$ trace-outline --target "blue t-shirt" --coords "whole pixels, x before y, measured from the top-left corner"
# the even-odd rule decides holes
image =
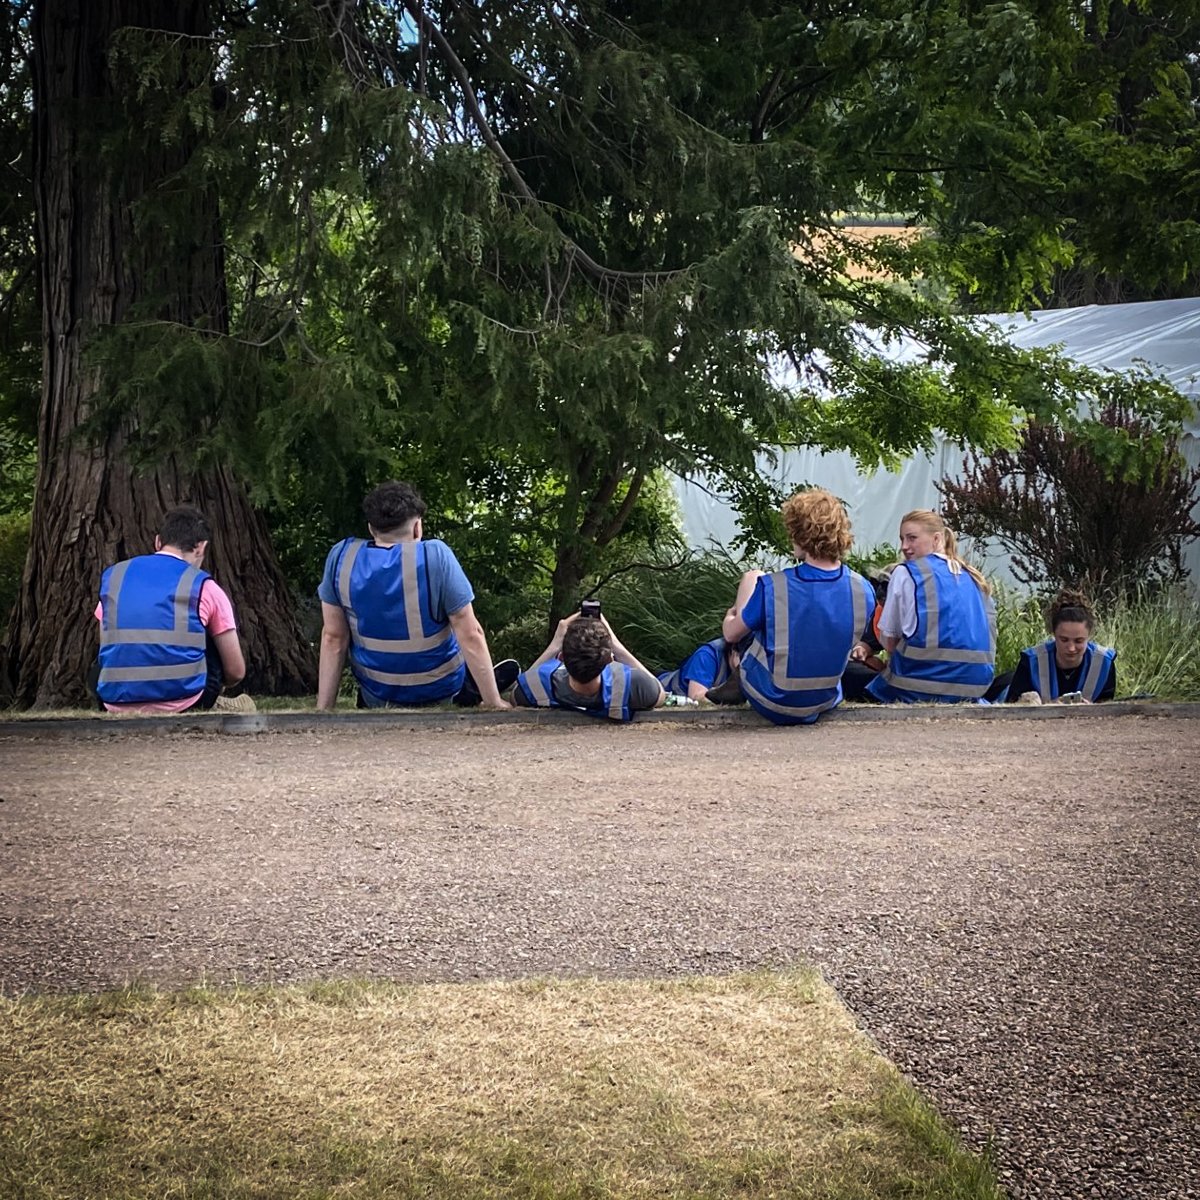
[[[450,547],[438,539],[423,539],[421,544],[425,549],[425,563],[429,593],[430,612],[436,622],[443,625],[449,617],[473,601],[473,590],[462,568]],[[339,542],[329,552],[318,591],[319,600],[335,606],[339,604],[335,583],[335,575],[339,554],[344,543]]]
[[[690,682],[696,682],[710,689],[716,681],[723,665],[723,654],[710,644],[706,643],[696,649],[679,667],[679,681],[683,694],[687,694],[687,689]]]

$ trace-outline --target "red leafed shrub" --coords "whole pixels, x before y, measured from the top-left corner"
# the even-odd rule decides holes
[[[1093,419],[1068,428],[1052,423],[1030,422],[1017,449],[1000,451],[987,458],[965,458],[962,482],[945,479],[938,485],[944,498],[943,515],[952,528],[973,537],[995,539],[1010,552],[1013,572],[1021,581],[1047,590],[1073,583],[1096,595],[1125,593],[1181,580],[1186,574],[1182,562],[1183,542],[1200,534],[1192,509],[1199,502],[1200,470],[1190,470],[1179,453],[1177,435],[1162,436],[1149,421],[1115,402],[1100,410]]]

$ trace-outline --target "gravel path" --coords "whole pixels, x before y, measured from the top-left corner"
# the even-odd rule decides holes
[[[99,989],[139,978],[164,985],[357,974],[412,980],[534,975],[718,973],[815,958],[881,1045],[978,1147],[991,1140],[1012,1197],[1200,1198],[1200,991],[1196,721],[1131,717],[1081,721],[914,720],[874,724],[828,723],[809,729],[473,725],[469,733],[338,729],[237,738],[199,734],[37,742],[0,735],[0,989]]]

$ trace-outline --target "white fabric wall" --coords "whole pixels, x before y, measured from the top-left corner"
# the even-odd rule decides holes
[[[997,324],[1014,343],[1027,347],[1059,344],[1069,356],[1091,367],[1124,370],[1141,361],[1160,371],[1184,394],[1200,398],[1200,299],[1127,304],[984,318]],[[941,500],[935,484],[944,477],[961,477],[964,452],[943,440],[938,442],[933,453],[912,458],[897,471],[862,475],[848,452],[824,453],[811,449],[782,452],[776,465],[760,458],[761,473],[787,489],[806,483],[827,488],[847,503],[854,528],[856,549],[865,551],[883,543],[895,543],[899,516],[915,508],[938,508]],[[681,480],[676,483],[685,536],[693,548],[728,548],[739,531],[738,515],[726,496],[715,495],[697,481]],[[964,538],[964,545],[991,575],[1015,585],[1005,552],[986,543],[973,548]],[[1200,417],[1196,408],[1180,447],[1191,467],[1200,466]],[[1200,583],[1200,543],[1199,539],[1188,546],[1185,558],[1194,585]],[[915,356],[914,346],[899,344],[886,353],[908,359]],[[790,367],[781,367],[782,377],[791,375]]]

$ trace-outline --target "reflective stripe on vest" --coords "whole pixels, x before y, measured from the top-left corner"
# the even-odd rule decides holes
[[[155,554],[124,560],[105,571],[101,583],[101,623],[97,695],[107,704],[137,704],[181,700],[204,691],[207,680],[206,651],[207,637],[199,617],[199,594],[209,575],[174,555]],[[121,621],[137,622],[122,626]]]
[[[964,573],[974,594],[965,595],[964,603],[978,603],[987,625],[988,648],[942,646],[943,617],[933,556],[914,559],[902,565],[914,580],[918,625],[913,635],[901,638],[880,675],[868,688],[878,699],[885,700],[898,698],[889,689],[919,697],[957,699],[977,699],[983,696],[992,680],[996,637],[995,606],[968,573],[954,572],[942,558],[948,579],[961,580]],[[958,678],[935,678],[917,671],[911,672],[903,669],[906,662],[916,664],[929,663],[961,668]]]
[[[767,650],[756,637],[746,657],[754,658],[765,670],[769,670],[773,684],[782,691],[812,691],[835,687],[840,683],[841,672],[826,676],[792,676],[788,674],[790,631],[787,578],[784,571],[771,575],[773,594],[773,642],[774,666],[769,666]],[[850,574],[849,579],[852,595],[852,619],[856,637],[864,630],[866,622],[866,598],[861,588],[854,586],[855,576]],[[800,710],[780,709],[788,712]]]
[[[1059,699],[1058,673],[1054,638],[1024,652],[1032,658],[1031,664],[1033,681],[1043,703],[1049,703]],[[1086,667],[1079,688],[1080,693],[1087,699],[1094,702],[1106,683],[1111,664],[1115,659],[1115,652],[1111,649],[1089,641],[1081,665]]]
[[[363,636],[359,631],[359,620],[351,602],[351,577],[356,558],[367,543],[362,539],[355,539],[344,553],[338,577],[338,599],[346,614],[352,637],[356,644],[366,650],[397,654],[422,652],[439,646],[449,638],[451,630],[448,624],[432,635],[424,635],[422,626],[418,576],[415,551],[411,554],[402,552],[400,561],[405,614],[410,636],[402,639],[387,639]],[[413,628],[422,631],[413,636]],[[423,682],[414,676],[413,683]]]
[[[1108,672],[1116,656],[1114,649],[1089,642],[1087,653],[1093,657],[1080,690],[1089,701],[1095,701],[1107,680]]]
[[[1035,647],[1033,656],[1036,664],[1037,680],[1037,690],[1043,703],[1047,703],[1057,698],[1057,671],[1051,663],[1049,652],[1049,647],[1045,642]]]
[[[600,676],[603,707],[590,707],[561,701],[554,695],[552,677],[562,664],[552,658],[535,670],[522,673],[516,681],[526,697],[534,707],[568,709],[598,718],[605,718],[623,722],[633,719],[629,705],[629,696],[631,688],[632,670],[626,664],[610,663],[604,668]]]
[[[839,688],[845,658],[836,674],[820,676],[791,676],[788,665],[791,627],[787,571],[770,575],[772,591],[772,651],[775,661],[770,665],[767,649],[757,636],[744,657],[754,660],[769,675],[772,685],[781,692],[798,698],[804,693],[817,693],[806,701],[784,703],[765,694],[755,680],[753,671],[743,670],[741,676],[742,689],[755,707],[784,716],[798,722],[836,707],[842,697]],[[851,589],[851,629],[847,630],[846,657],[865,628],[868,610],[868,583],[845,567],[845,581]],[[841,580],[826,583],[822,581],[801,581],[819,588],[840,585]]]
[[[172,629],[116,629],[119,618],[120,594],[131,560],[126,560],[115,565],[109,577],[109,602],[102,611],[100,641],[102,646],[130,644],[172,646],[203,649],[206,645],[205,631],[195,632],[190,629],[192,587],[200,571],[190,564],[181,575],[173,597],[174,623]],[[161,668],[169,673],[156,675],[116,676],[102,672],[102,678],[172,679],[186,677],[188,672],[179,673],[173,668]]]

